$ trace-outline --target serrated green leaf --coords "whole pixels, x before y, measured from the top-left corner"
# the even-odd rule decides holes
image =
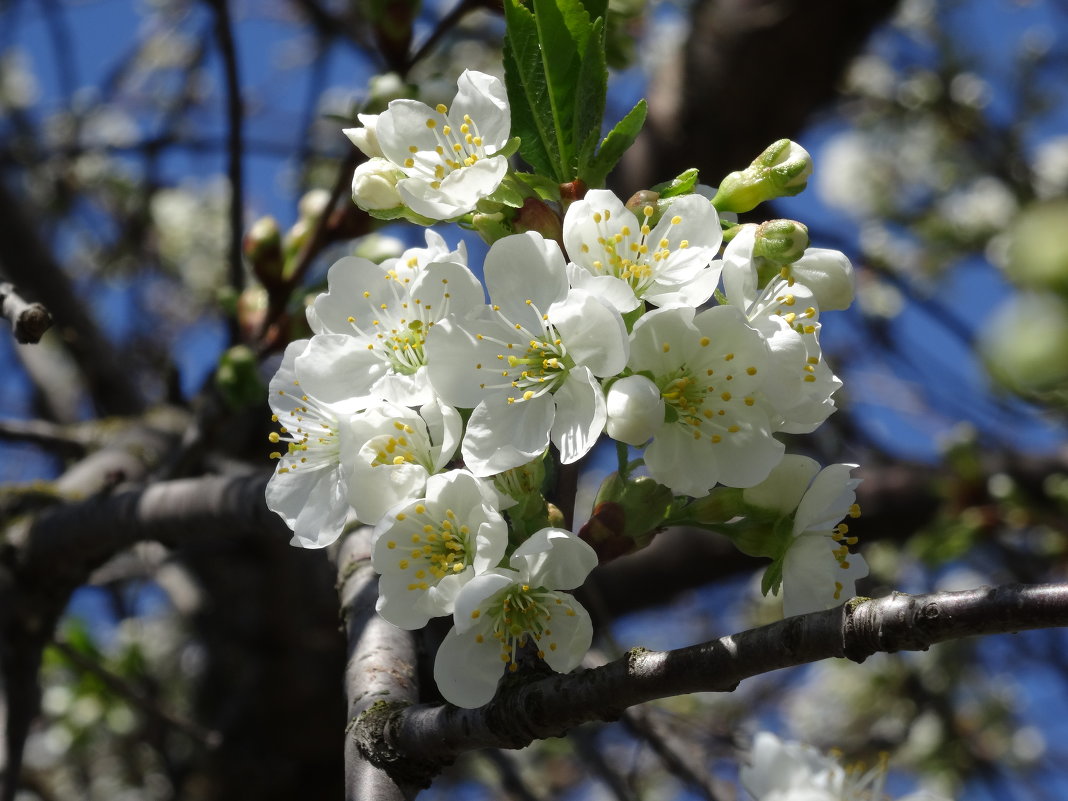
[[[647,103],[643,98],[614,127],[603,140],[596,155],[585,169],[579,176],[589,187],[594,188],[603,186],[607,175],[634,141],[639,133],[647,115]]]
[[[605,109],[608,74],[605,58],[605,30],[603,17],[594,21],[587,43],[577,81],[575,100],[573,129],[574,157],[571,163],[572,175],[579,175],[583,169],[594,157]]]
[[[608,0],[582,0],[582,3],[591,19],[595,19],[598,17],[606,17],[608,10]]]
[[[560,181],[560,153],[557,141],[553,110],[542,62],[538,29],[533,13],[518,0],[504,0],[506,31],[504,50],[505,81],[512,117],[512,133],[521,138],[520,155],[538,172],[554,176]]]
[[[594,27],[581,0],[533,0],[534,16],[538,31],[542,64],[548,87],[562,172],[558,174],[562,181],[574,178],[574,166],[576,135],[575,125],[578,95],[577,88],[578,78],[583,69],[583,60]]]

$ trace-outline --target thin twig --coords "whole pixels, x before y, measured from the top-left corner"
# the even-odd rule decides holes
[[[221,744],[221,735],[216,731],[205,729],[194,722],[174,713],[163,710],[149,698],[134,688],[125,680],[83,654],[66,642],[57,639],[51,644],[69,662],[75,667],[98,678],[106,688],[157,722],[186,734],[206,749],[215,749]]]
[[[244,209],[242,147],[243,110],[235,44],[227,0],[208,0],[216,15],[215,36],[223,61],[226,78],[226,94],[228,129],[228,173],[231,190],[230,207],[229,278],[230,286],[236,291],[242,291],[245,283],[242,256],[242,245]]]
[[[22,344],[36,344],[47,330],[52,326],[52,316],[43,304],[26,302],[17,292],[11,283],[0,283],[0,306],[2,306],[2,316],[11,322],[16,341]]]

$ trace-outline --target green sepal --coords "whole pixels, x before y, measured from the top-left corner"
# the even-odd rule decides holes
[[[784,558],[780,557],[772,562],[765,570],[761,582],[761,590],[763,595],[767,596],[769,592],[777,594],[781,586],[783,578],[783,568]]]
[[[517,152],[518,152],[521,146],[521,138],[518,136],[512,136],[499,151],[493,154],[495,156],[502,156],[509,158]]]
[[[603,140],[595,157],[581,169],[578,176],[591,188],[602,187],[608,174],[622,157],[626,150],[633,144],[645,121],[648,110],[647,102],[643,98],[618,122]]]
[[[674,178],[670,180],[656,185],[650,189],[659,194],[661,198],[666,198],[693,193],[694,189],[698,182],[699,174],[699,170],[695,168],[690,168]]]
[[[524,196],[511,181],[506,179],[489,195],[479,200],[476,206],[477,210],[483,213],[492,213],[499,210],[499,206],[503,205],[512,208],[519,208],[523,206]]]
[[[441,221],[425,217],[416,213],[403,205],[390,209],[365,210],[368,215],[378,220],[389,221],[403,219],[418,225],[429,227],[434,225]]]

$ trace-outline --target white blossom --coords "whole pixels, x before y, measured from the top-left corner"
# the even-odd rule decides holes
[[[755,227],[744,227],[724,251],[723,284],[728,302],[742,311],[748,322],[765,338],[779,379],[765,387],[766,396],[778,414],[773,430],[791,433],[811,433],[836,409],[832,396],[843,385],[823,358],[819,342],[819,307],[809,288],[790,277],[776,276],[762,289],[757,286],[757,269],[753,259]]]
[[[485,260],[485,280],[493,305],[465,318],[453,314],[433,327],[427,342],[429,377],[435,391],[448,403],[461,408],[473,408],[462,448],[465,463],[476,475],[488,476],[526,463],[543,453],[550,440],[560,448],[562,463],[574,462],[590,450],[606,423],[605,395],[595,377],[615,376],[627,362],[627,335],[621,314],[591,294],[568,286],[563,257],[557,245],[532,232],[502,238],[493,244]]]
[[[563,227],[564,244],[571,260],[569,275],[572,286],[586,290],[603,298],[622,313],[633,310],[644,300],[658,306],[677,304],[697,306],[711,298],[719,279],[719,262],[713,262],[723,238],[716,210],[707,199],[697,194],[681,196],[673,201],[656,225],[651,227],[647,222],[655,212],[652,206],[643,207],[641,221],[609,190],[590,190],[583,199],[572,204],[566,212]]]
[[[309,323],[316,334],[295,364],[301,383],[315,396],[355,411],[372,399],[381,398],[412,407],[432,401],[433,394],[427,377],[425,343],[429,330],[443,317],[451,312],[463,313],[482,306],[485,297],[480,283],[466,266],[463,250],[449,251],[440,236],[427,232],[428,248],[407,250],[402,256],[379,265],[358,257],[346,257],[333,264],[328,274],[329,291],[318,296],[308,311]]]
[[[466,69],[457,80],[457,93],[450,108],[442,103],[433,108],[419,101],[404,99],[390,101],[388,108],[371,123],[363,119],[364,129],[347,129],[346,134],[368,155],[385,157],[404,175],[395,186],[404,205],[419,215],[435,220],[453,219],[473,210],[478,201],[496,190],[508,169],[507,157],[499,154],[509,139],[510,113],[505,89],[499,78]]]
[[[489,702],[506,664],[511,672],[517,670],[519,650],[529,644],[554,671],[567,672],[577,667],[592,641],[592,625],[588,612],[569,594],[560,591],[580,586],[598,561],[592,548],[572,533],[558,528],[539,529],[517,548],[509,560],[510,567],[493,569],[471,579],[460,591],[454,603],[454,625],[439,648],[434,669],[436,684],[448,702],[471,709]]]
[[[717,483],[735,487],[751,486],[764,479],[782,457],[784,446],[772,437],[772,410],[760,392],[766,383],[777,380],[765,341],[733,306],[718,306],[696,314],[690,307],[674,307],[654,310],[638,320],[633,330],[628,370],[651,377],[665,403],[665,417],[645,451],[644,460],[651,476],[677,493],[703,498]]]
[[[443,471],[459,445],[462,424],[458,411],[434,399],[417,411],[387,402],[380,402],[350,417],[351,442],[355,452],[348,475],[348,498],[359,520],[369,524],[377,523],[387,511],[398,504],[423,496],[429,476]]]
[[[279,515],[295,533],[291,544],[307,548],[320,548],[329,545],[340,536],[350,511],[347,495],[346,466],[342,457],[355,455],[347,424],[348,416],[339,410],[306,394],[295,377],[294,364],[297,357],[309,345],[306,339],[288,344],[281,365],[269,385],[269,403],[274,414],[272,419],[281,424],[280,432],[271,434],[271,441],[285,443],[286,451],[272,454],[278,461],[277,469],[266,486],[267,507]]]
[[[755,736],[748,764],[743,764],[740,773],[740,782],[756,801],[883,801],[887,799],[883,791],[887,767],[885,760],[868,769],[858,768],[846,769],[835,760],[811,747],[795,742],[783,741],[770,732],[760,732]],[[940,801],[937,797],[924,792],[920,792],[904,797],[899,801]]]
[[[762,483],[744,490],[743,496],[747,504],[776,512],[781,516],[792,516],[791,539],[786,545],[782,569],[782,592],[784,613],[787,617],[834,607],[855,594],[855,581],[867,575],[868,567],[862,556],[850,553],[849,548],[857,543],[857,537],[849,535],[848,524],[839,523],[844,517],[859,517],[855,489],[861,480],[850,476],[855,464],[833,464],[821,470],[817,461],[801,455],[788,454]]]
[[[508,527],[497,508],[497,494],[491,486],[466,471],[456,470],[431,476],[426,481],[425,496],[394,508],[376,525],[372,549],[372,565],[381,575],[376,609],[384,619],[403,629],[416,629],[425,625],[431,617],[452,614],[456,595],[468,581],[498,564],[504,555],[508,542]]]

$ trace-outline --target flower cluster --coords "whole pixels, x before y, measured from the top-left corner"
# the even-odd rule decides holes
[[[368,210],[402,208],[419,218],[467,222],[493,208],[497,223],[478,281],[464,251],[428,230],[425,245],[379,264],[357,257],[342,258],[329,270],[328,287],[306,310],[312,337],[290,344],[270,390],[284,452],[268,488],[268,505],[293,527],[295,545],[323,548],[356,520],[374,527],[372,563],[381,576],[378,612],[399,628],[418,629],[434,617],[452,617],[453,626],[436,655],[435,678],[446,700],[468,708],[489,702],[503,673],[535,659],[560,672],[575,668],[592,641],[590,614],[567,592],[580,586],[599,559],[585,539],[559,526],[563,518],[542,495],[545,457],[570,465],[588,454],[603,435],[641,452],[638,462],[669,500],[658,516],[645,510],[649,531],[631,532],[645,543],[654,528],[687,520],[668,513],[721,487],[746,490],[745,503],[792,519],[789,541],[763,551],[778,561],[790,613],[831,605],[847,598],[864,566],[839,520],[855,501],[848,465],[820,469],[810,460],[786,455],[777,433],[810,433],[834,411],[833,393],[842,385],[821,356],[820,311],[845,308],[852,299],[852,269],[842,254],[809,248],[800,224],[735,225],[693,186],[627,204],[607,190],[590,190],[578,199],[539,196],[508,166],[509,108],[502,84],[490,76],[465,71],[451,108],[398,99],[345,133],[371,158],[353,177],[354,200]],[[789,155],[792,173],[808,178],[808,154],[794,144],[778,145],[763,167],[739,174],[715,196],[730,209],[732,191],[746,192],[747,174],[766,184],[781,150]],[[551,224],[534,231],[494,194],[506,180],[528,191],[527,198]],[[614,485],[625,497],[635,463],[623,461]]]

